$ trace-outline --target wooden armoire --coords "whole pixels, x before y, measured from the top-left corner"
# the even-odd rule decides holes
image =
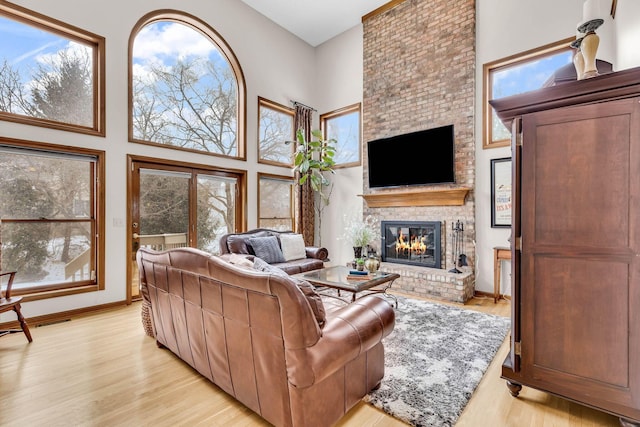
[[[551,87],[490,102],[498,116],[512,131],[512,191],[513,215],[511,231],[512,269],[512,315],[511,350],[501,372],[512,394],[516,397],[524,384],[618,416],[622,425],[640,425],[640,67]]]

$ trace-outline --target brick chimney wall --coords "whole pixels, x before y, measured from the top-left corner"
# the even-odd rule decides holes
[[[369,18],[363,22],[364,79],[363,108],[363,174],[365,194],[454,187],[472,188],[463,206],[404,207],[370,208],[364,203],[364,215],[371,215],[380,220],[407,220],[442,221],[442,267],[448,269],[453,267],[451,227],[458,219],[464,223],[465,250],[470,266],[474,264],[475,216],[474,188],[475,172],[474,139],[475,101],[475,0],[405,0],[391,9]],[[440,126],[454,124],[455,141],[456,184],[450,184],[388,189],[369,189],[368,181],[366,141]],[[404,158],[415,162],[410,153],[399,153],[398,159]]]

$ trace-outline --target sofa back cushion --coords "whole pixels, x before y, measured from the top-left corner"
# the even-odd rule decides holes
[[[226,244],[229,253],[256,255],[248,241],[252,238],[269,236],[270,234],[265,231],[259,231],[254,233],[240,234],[230,234],[226,236]]]

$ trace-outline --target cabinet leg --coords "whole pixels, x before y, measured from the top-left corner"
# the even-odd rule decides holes
[[[640,423],[635,421],[633,421],[620,417],[619,420],[620,426],[623,427],[640,427]]]
[[[513,397],[518,397],[519,393],[522,389],[522,385],[515,383],[512,382],[507,380],[506,384],[508,389],[510,393]]]

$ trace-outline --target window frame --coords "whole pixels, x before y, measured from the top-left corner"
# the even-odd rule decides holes
[[[362,112],[361,103],[359,102],[319,115],[319,117],[323,139],[327,139],[330,137],[327,135],[328,127],[328,121],[343,116],[354,113],[358,113],[358,139],[357,143],[358,155],[358,160],[356,161],[344,163],[336,163],[333,167],[333,169],[345,168],[361,166],[362,164],[362,154],[363,150],[362,145]],[[340,141],[337,141],[336,152],[339,152],[340,148]]]
[[[49,285],[34,286],[28,289],[14,288],[13,293],[17,296],[23,296],[25,302],[95,291],[105,290],[105,191],[104,187],[105,179],[105,163],[106,155],[104,151],[78,147],[62,146],[43,142],[39,142],[10,138],[0,137],[0,144],[27,150],[35,150],[55,153],[96,157],[93,174],[94,181],[92,198],[94,206],[94,218],[87,219],[94,222],[95,235],[92,247],[92,261],[95,266],[95,276],[89,280],[74,282],[62,282]],[[4,219],[3,222],[21,222],[21,219],[13,220]],[[56,219],[49,219],[49,222],[56,222]]]
[[[512,55],[483,65],[483,97],[482,102],[483,110],[482,114],[483,120],[483,149],[496,148],[509,146],[511,142],[509,139],[494,141],[492,139],[493,109],[489,103],[492,98],[490,96],[493,90],[493,73],[500,70],[522,64],[566,51],[571,51],[570,44],[576,37],[570,37],[565,39],[536,48]]]
[[[212,156],[246,161],[246,124],[247,120],[246,101],[246,84],[244,74],[236,55],[222,36],[204,21],[188,13],[170,9],[163,9],[148,13],[138,20],[130,33],[128,47],[128,140],[132,142],[170,149],[197,153]],[[189,27],[206,37],[216,46],[221,54],[225,57],[233,71],[236,78],[238,92],[237,97],[237,133],[236,137],[237,143],[237,156],[232,156],[188,148],[174,146],[156,142],[138,139],[134,137],[133,103],[133,48],[136,37],[143,27],[159,21],[172,21]]]
[[[257,153],[258,163],[291,168],[294,166],[293,160],[295,151],[295,144],[289,144],[291,153],[290,161],[289,163],[285,163],[267,159],[263,159],[261,155],[261,142],[260,138],[261,132],[260,125],[261,127],[261,109],[262,107],[274,110],[281,113],[286,114],[291,116],[292,126],[292,132],[290,136],[292,142],[295,140],[295,111],[294,109],[262,97],[258,96],[258,105],[257,136]]]
[[[0,2],[0,15],[17,22],[43,30],[91,47],[93,52],[92,58],[93,62],[93,123],[92,127],[27,116],[8,112],[0,111],[0,120],[36,126],[104,137],[106,128],[105,99],[105,38],[90,32],[23,7],[7,2]]]
[[[262,226],[261,221],[263,219],[275,219],[273,218],[262,218],[260,214],[261,198],[261,179],[276,181],[288,182],[291,184],[290,205],[290,211],[291,227],[288,231],[295,231],[296,224],[295,209],[294,205],[295,197],[295,188],[296,182],[294,177],[289,176],[258,172],[257,177],[257,226],[260,228],[267,228]],[[278,217],[277,219],[286,219]]]

